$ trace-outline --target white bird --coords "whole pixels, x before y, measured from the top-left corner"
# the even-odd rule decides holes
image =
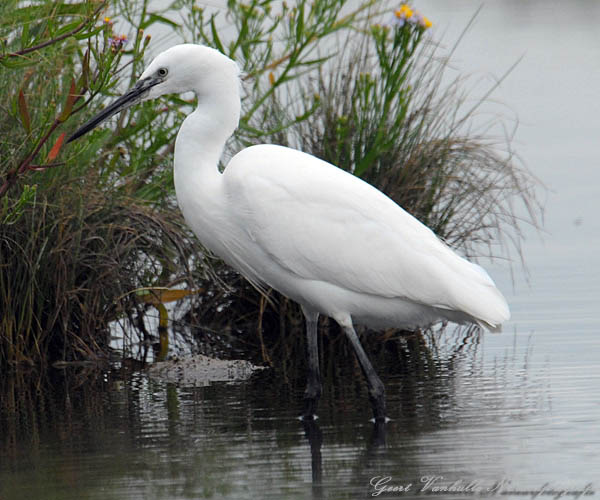
[[[354,323],[377,327],[416,328],[444,320],[476,323],[489,329],[497,329],[510,315],[507,303],[486,271],[456,254],[430,230],[380,191],[353,175],[313,156],[290,148],[266,144],[247,147],[232,158],[222,174],[218,168],[224,145],[237,128],[241,110],[239,69],[236,63],[216,50],[200,45],[185,44],[172,47],[157,56],[143,73],[135,86],[78,130],[69,140],[79,137],[112,115],[138,102],[166,94],[193,91],[197,97],[197,108],[183,121],[175,143],[174,176],[177,200],[187,223],[205,246],[259,287],[270,286],[300,304],[306,318],[309,367],[303,416],[313,418],[321,392],[317,337],[317,321],[319,313],[331,317],[341,326],[353,346],[366,379],[376,421],[385,421],[385,391],[354,330]]]

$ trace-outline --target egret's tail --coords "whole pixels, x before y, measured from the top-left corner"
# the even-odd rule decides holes
[[[481,320],[478,320],[477,323],[480,327],[489,331],[492,333],[501,333],[502,331],[502,323],[497,324],[493,325]]]
[[[492,332],[500,332],[502,323],[510,319],[510,311],[506,300],[489,275],[482,267],[459,257],[460,261],[455,261],[456,270],[461,279],[456,279],[452,285],[453,290],[452,295],[454,299],[454,307],[470,316],[480,326]]]
[[[469,311],[482,327],[492,332],[498,333],[502,331],[502,323],[510,319],[510,310],[506,299],[498,289],[489,274],[480,266],[471,262],[472,269],[478,273],[481,280],[473,290],[474,296],[471,302],[471,307],[473,311]]]

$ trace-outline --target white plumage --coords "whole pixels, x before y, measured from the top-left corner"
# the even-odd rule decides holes
[[[318,368],[311,346],[316,335],[316,318],[319,313],[332,317],[344,328],[354,346],[368,381],[376,418],[384,418],[383,387],[362,350],[352,327],[353,321],[373,326],[419,327],[441,320],[478,323],[493,330],[510,317],[507,303],[487,273],[480,267],[457,255],[431,231],[378,190],[349,173],[305,153],[276,145],[252,146],[235,155],[221,174],[217,167],[225,143],[238,125],[240,113],[239,78],[237,64],[218,52],[203,46],[186,44],[173,47],[156,57],[143,74],[135,87],[100,116],[84,126],[78,134],[82,134],[110,115],[137,101],[175,92],[194,91],[198,98],[198,107],[182,124],[175,146],[175,184],[178,201],[187,222],[203,244],[239,271],[257,286],[268,285],[301,304],[308,321],[310,375],[306,398],[313,401],[304,414],[314,410],[320,391]]]
[[[223,175],[224,188],[233,202],[227,208],[236,228],[234,236],[242,253],[239,257],[251,278],[264,281],[300,303],[309,305],[323,314],[336,318],[349,313],[354,320],[376,326],[419,327],[438,319],[479,321],[494,328],[508,318],[508,307],[489,276],[482,268],[458,256],[431,231],[378,190],[354,176],[314,157],[291,149],[269,145],[247,148],[232,159]]]

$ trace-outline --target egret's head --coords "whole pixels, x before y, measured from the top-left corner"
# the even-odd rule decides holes
[[[142,101],[155,98],[167,94],[194,91],[200,100],[207,94],[216,94],[228,92],[233,85],[237,86],[239,69],[235,62],[214,49],[200,45],[188,44],[174,46],[159,54],[144,71],[135,85],[119,98],[86,123],[69,138],[69,142],[85,134],[116,113]]]
[[[216,50],[205,46],[192,44],[180,44],[172,47],[156,56],[140,77],[139,82],[147,81],[148,91],[141,100],[151,99],[166,94],[193,91],[201,98],[208,92],[215,93],[230,87],[233,80],[237,86],[239,70],[237,64],[227,57]]]

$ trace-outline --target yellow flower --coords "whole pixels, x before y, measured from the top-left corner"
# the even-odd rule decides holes
[[[427,17],[423,16],[422,19],[422,25],[426,28],[430,28],[432,25],[432,23]]]
[[[408,19],[412,17],[413,16],[413,12],[410,7],[406,4],[403,4],[399,9],[395,11],[395,16],[398,18],[403,18]]]

